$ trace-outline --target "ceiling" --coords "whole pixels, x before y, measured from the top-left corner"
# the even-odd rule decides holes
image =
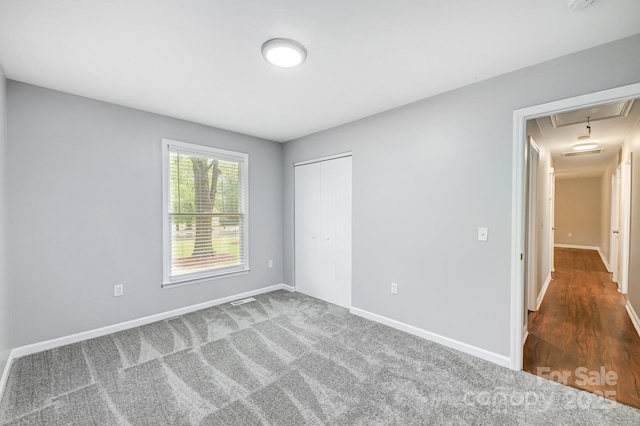
[[[639,33],[640,0],[599,0],[585,10],[570,12],[566,0],[455,0],[406,0],[384,1],[358,0],[236,0],[0,0],[0,62],[8,78],[276,141],[286,141],[550,59]],[[265,63],[259,51],[263,42],[275,37],[293,38],[306,46],[309,58],[302,66],[292,69],[278,69]]]
[[[589,108],[576,110],[561,114],[557,117],[543,117],[535,120],[543,138],[535,140],[538,145],[549,148],[557,178],[599,177],[618,153],[622,144],[631,133],[636,125],[640,125],[640,98],[632,101],[611,103]],[[603,148],[602,153],[567,157],[563,153],[572,152],[573,145],[580,142],[577,137],[588,135],[587,122],[587,117],[590,117],[591,133],[590,140],[596,140],[599,148]],[[623,116],[617,115],[624,106],[631,109],[622,112]],[[575,123],[554,126],[554,121],[561,123]]]

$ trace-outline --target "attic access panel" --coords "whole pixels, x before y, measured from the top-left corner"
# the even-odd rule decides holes
[[[554,114],[550,116],[551,121],[554,128],[562,127],[587,122],[587,116],[591,122],[613,118],[624,117],[628,115],[633,105],[634,101],[632,98],[631,100],[617,102],[594,106],[594,107]]]

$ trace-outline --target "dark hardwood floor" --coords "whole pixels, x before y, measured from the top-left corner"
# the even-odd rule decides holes
[[[640,408],[640,339],[625,309],[625,297],[617,291],[617,284],[612,281],[612,275],[608,273],[596,251],[555,248],[555,273],[539,311],[529,312],[528,323],[529,335],[524,347],[524,370],[574,387],[603,395],[629,405]]]

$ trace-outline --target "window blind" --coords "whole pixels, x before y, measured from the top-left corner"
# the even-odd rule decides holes
[[[225,151],[225,155],[204,147],[189,149],[182,144],[179,146],[167,144],[168,154],[168,208],[167,232],[169,236],[168,247],[170,262],[168,266],[169,282],[214,275],[246,269],[246,256],[245,189],[244,180],[246,163],[244,153],[234,156]]]

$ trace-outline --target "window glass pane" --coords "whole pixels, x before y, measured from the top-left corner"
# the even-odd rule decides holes
[[[175,148],[169,145],[169,200],[168,205],[169,225],[170,277],[177,277],[187,274],[221,270],[245,265],[244,235],[245,229],[243,205],[243,184],[242,180],[244,163],[242,157],[233,158],[229,155],[208,155]]]
[[[180,217],[180,221],[173,215],[171,236],[172,246],[172,255],[171,264],[172,276],[175,276],[238,265],[243,263],[244,242],[242,237],[243,219],[239,214],[234,216],[200,217]],[[207,228],[199,233],[197,229],[198,225]],[[205,246],[198,248],[198,244]]]
[[[221,173],[219,179],[220,195],[216,200],[215,206],[218,211],[228,213],[240,211],[238,201],[239,201],[240,169],[238,162],[220,161],[219,166]]]

